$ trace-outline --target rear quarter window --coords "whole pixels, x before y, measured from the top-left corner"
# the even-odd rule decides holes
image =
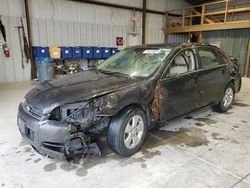
[[[201,64],[203,69],[207,69],[215,67],[221,64],[220,63],[220,62],[216,52],[212,49],[208,48],[200,48],[199,47],[198,52],[200,58]]]
[[[218,56],[220,63],[220,64],[224,64],[228,63],[228,57],[223,54],[220,52],[218,52]]]

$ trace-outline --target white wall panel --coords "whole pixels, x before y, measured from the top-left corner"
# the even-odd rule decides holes
[[[81,28],[79,23],[75,22],[74,21],[73,26],[74,38],[74,42],[75,46],[80,46],[81,44],[81,33],[80,35],[81,31],[80,28],[81,30]]]
[[[125,43],[126,46],[126,38],[129,27],[127,26],[110,25],[102,24],[85,23],[75,22],[53,21],[34,19],[32,19],[33,41],[33,46],[77,46],[81,45],[83,46],[87,45],[92,46],[94,45],[99,46],[115,47],[115,37],[118,36],[124,37]]]
[[[10,81],[15,81],[16,77],[15,70],[15,66],[13,59],[14,61],[13,54],[14,53],[13,49],[15,49],[13,44],[13,46],[11,46],[10,50],[11,56],[9,58],[5,58],[5,64],[7,80]],[[8,24],[5,25],[6,33],[8,33],[7,38],[7,40],[11,43],[13,42],[11,32],[11,26],[14,26],[13,21],[11,17],[7,17],[2,21],[6,20]],[[18,42],[17,44],[14,46],[17,46]]]
[[[18,30],[16,27],[20,24],[19,22],[19,18],[13,17],[7,17],[3,16],[2,19],[3,23],[5,23],[5,27],[7,35],[7,39],[8,43],[10,46],[10,55],[12,55],[8,58],[5,58],[2,49],[0,51],[0,70],[1,68],[0,75],[0,82],[7,81],[28,80],[30,79],[30,65],[27,65],[24,58],[23,59],[24,65],[24,69],[22,68],[21,63],[22,56],[21,53],[20,45],[19,41]],[[25,21],[24,19],[24,23],[25,25]]]
[[[46,26],[47,40],[47,45],[50,46],[54,46],[55,42],[53,41],[55,41],[54,36],[54,24],[53,20],[46,20]]]
[[[9,12],[9,5],[8,0],[1,0],[0,13],[0,15],[10,15]]]
[[[76,46],[77,44],[75,42],[75,36],[74,27],[74,23],[72,22],[68,22],[67,26],[68,36],[68,46]]]
[[[34,46],[35,46],[40,43],[39,30],[38,26],[38,22],[36,22],[33,18],[31,21],[32,38],[34,40],[32,41]]]
[[[163,43],[164,41],[164,35],[163,31],[164,25],[164,17],[160,15],[152,14],[147,14],[146,32],[146,43]]]
[[[48,44],[47,39],[48,38],[47,31],[46,20],[38,20],[38,26],[39,36],[40,46],[46,46]]]
[[[79,14],[78,18],[80,22],[87,23],[94,23],[96,20],[96,6],[87,4],[83,5],[85,6],[78,6],[78,16]]]
[[[19,17],[24,15],[23,12],[23,2],[19,0],[0,0],[0,15],[6,16]]]
[[[4,59],[3,52],[1,49],[0,54],[0,81],[3,81],[1,82],[6,81],[7,81],[6,74],[5,62]]]
[[[61,33],[61,23],[58,21],[53,21],[54,33],[54,44],[52,45],[57,46],[61,46],[63,45],[61,41],[61,36],[62,38]],[[38,44],[40,43],[36,44],[36,45],[40,45]]]

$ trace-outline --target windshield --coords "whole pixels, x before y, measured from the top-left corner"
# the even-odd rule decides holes
[[[105,73],[118,73],[129,76],[130,77],[147,77],[149,76],[157,70],[161,64],[171,51],[173,49],[169,48],[158,48],[144,49],[140,48],[136,49],[130,48],[131,49],[126,49],[116,54],[108,59],[98,66],[98,70],[101,72]]]

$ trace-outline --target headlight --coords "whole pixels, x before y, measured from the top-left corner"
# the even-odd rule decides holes
[[[50,120],[62,121],[61,120],[61,116],[60,107],[58,107],[53,110],[52,111],[50,114],[48,114]]]
[[[55,108],[51,113],[50,119],[53,120],[61,121],[65,121],[70,123],[74,122],[77,123],[85,123],[91,121],[96,120],[96,115],[98,111],[98,107],[95,106],[93,102],[93,101],[89,102],[83,102],[75,103],[64,105],[60,107]]]
[[[107,95],[99,98],[94,101],[95,106],[100,108],[104,107],[108,108],[112,108],[112,106],[118,102],[118,96],[116,95],[114,95],[110,94],[112,95]]]

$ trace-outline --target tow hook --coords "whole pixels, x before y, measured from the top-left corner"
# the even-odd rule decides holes
[[[67,160],[69,161],[73,160],[75,163],[79,163],[80,160],[89,156],[90,155],[94,155],[101,156],[101,152],[99,148],[96,143],[90,143],[90,138],[85,134],[81,132],[78,132],[73,134],[72,133],[70,141],[66,144],[65,149],[65,155]]]

